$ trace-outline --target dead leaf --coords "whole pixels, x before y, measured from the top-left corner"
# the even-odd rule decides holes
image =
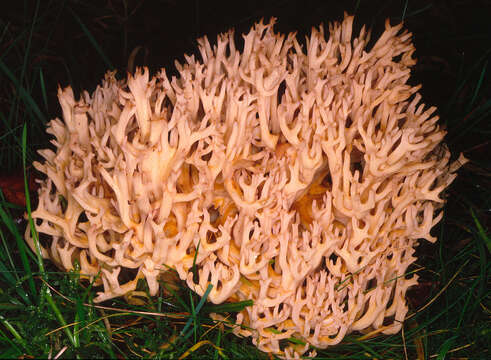
[[[410,288],[407,293],[407,297],[413,309],[417,309],[421,307],[427,301],[430,296],[432,289],[438,286],[438,282],[428,281],[420,281],[417,285]]]
[[[10,174],[0,175],[0,187],[7,201],[13,204],[24,207],[26,206],[26,200],[24,186],[24,177],[23,172],[16,171]],[[28,185],[30,192],[34,192],[37,188],[37,184],[34,180],[34,177],[28,174],[29,180]]]

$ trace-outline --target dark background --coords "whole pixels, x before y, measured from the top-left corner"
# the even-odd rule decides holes
[[[415,77],[424,79],[425,97],[433,101],[441,101],[451,94],[456,76],[453,70],[483,55],[491,45],[490,23],[491,1],[455,0],[441,1],[413,0],[367,0],[351,1],[283,0],[271,1],[129,0],[56,1],[21,1],[11,2],[6,21],[10,23],[9,34],[4,37],[3,47],[9,45],[8,37],[15,37],[16,33],[27,30],[35,12],[42,28],[36,28],[32,38],[30,67],[44,65],[46,86],[51,95],[55,92],[57,82],[64,86],[71,83],[78,88],[93,89],[109,67],[88,37],[83,28],[89,31],[114,69],[123,74],[126,70],[128,58],[133,49],[139,46],[143,47],[136,57],[136,65],[147,65],[154,71],[164,66],[170,72],[175,58],[182,62],[184,53],[196,53],[196,38],[206,35],[213,42],[217,34],[235,27],[237,35],[247,32],[254,22],[262,18],[268,20],[273,16],[278,18],[277,31],[284,32],[298,31],[299,38],[304,38],[313,26],[342,19],[344,11],[355,15],[355,30],[366,24],[372,28],[374,38],[383,31],[385,18],[390,18],[392,24],[399,23],[404,16],[405,26],[413,33],[419,62],[414,71]]]
[[[47,104],[42,110],[48,119],[60,115],[56,95],[57,85],[73,87],[76,93],[83,89],[93,91],[107,69],[117,69],[120,76],[124,76],[127,69],[129,56],[135,48],[140,47],[136,54],[134,65],[147,65],[153,72],[164,66],[169,74],[174,74],[174,60],[183,61],[183,54],[197,53],[195,39],[206,34],[213,44],[217,34],[235,26],[237,37],[248,30],[254,22],[262,18],[268,20],[273,16],[279,19],[275,29],[285,33],[297,30],[299,39],[303,39],[314,25],[342,19],[344,11],[355,15],[355,35],[363,23],[373,29],[372,40],[383,32],[385,19],[390,18],[391,24],[399,23],[403,18],[406,27],[413,33],[418,62],[413,71],[412,83],[423,83],[422,93],[426,104],[438,105],[442,117],[446,116],[446,103],[453,96],[461,76],[474,65],[482,67],[483,57],[488,57],[491,44],[491,1],[487,0],[410,0],[366,0],[330,1],[306,0],[246,1],[154,0],[74,0],[30,1],[12,1],[3,13],[3,24],[9,24],[0,41],[0,55],[13,44],[17,51],[9,51],[3,61],[9,66],[15,68],[26,64],[26,73],[36,74],[42,68]],[[480,93],[489,95],[489,74],[485,70]],[[32,86],[31,92],[34,100],[42,100],[41,87]],[[460,90],[464,96],[474,89],[464,87]],[[469,76],[480,77],[481,67]],[[11,90],[4,83],[0,88],[4,93]],[[0,109],[4,111],[7,105],[0,98]],[[476,141],[464,142],[460,151]]]

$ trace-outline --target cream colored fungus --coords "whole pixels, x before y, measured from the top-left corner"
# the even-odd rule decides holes
[[[331,23],[326,37],[323,27],[313,30],[304,47],[298,43],[294,33],[287,36],[273,32],[274,18],[269,24],[257,23],[243,38],[242,52],[236,48],[233,31],[218,36],[216,45],[211,45],[206,37],[198,40],[201,59],[186,55],[184,64],[175,63],[180,75],[169,80],[164,69],[151,78],[146,67],[119,81],[111,71],[92,95],[85,91],[77,101],[70,87],[58,91],[64,119],[52,119],[47,130],[53,137],[54,150],[39,151],[46,161],[34,165],[47,177],[40,183],[38,208],[32,213],[38,231],[53,238],[41,254],[67,271],[78,261],[82,273],[103,286],[95,299],[96,303],[133,292],[139,278],[145,278],[152,296],[159,292],[159,277],[172,267],[194,292],[203,295],[209,284],[214,285],[207,299],[214,303],[252,299],[254,303],[236,316],[235,334],[251,337],[260,350],[291,358],[306,353],[310,344],[321,349],[339,343],[348,332],[383,328],[384,335],[398,332],[408,310],[405,299],[406,290],[417,282],[417,275],[403,276],[414,259],[414,248],[419,238],[435,242],[429,231],[442,217],[440,193],[454,180],[456,170],[465,158],[449,166],[450,153],[441,143],[445,133],[437,123],[434,107],[426,108],[416,87],[407,84],[414,63],[411,34],[386,22],[385,31],[368,51],[369,32],[363,27],[355,38],[352,34],[353,16],[346,16],[341,23]],[[138,269],[135,279],[123,284],[119,276],[129,269]],[[292,337],[305,341],[305,346],[292,344],[281,349],[280,340]],[[196,284],[190,271],[198,244]],[[27,227],[25,237],[32,248],[33,240]]]

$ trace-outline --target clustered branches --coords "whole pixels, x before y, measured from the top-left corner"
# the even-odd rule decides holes
[[[274,20],[267,24],[259,21],[243,38],[243,51],[237,50],[232,30],[219,36],[213,48],[205,37],[198,40],[201,60],[186,55],[184,64],[175,63],[180,75],[169,80],[164,69],[151,79],[146,67],[120,81],[110,71],[95,92],[76,100],[70,87],[58,92],[64,118],[51,120],[48,129],[56,149],[40,151],[45,161],[34,166],[46,176],[39,190],[39,206],[32,214],[39,231],[53,238],[42,253],[67,271],[78,261],[82,273],[104,287],[94,301],[103,301],[135,291],[138,279],[145,278],[151,294],[157,294],[160,276],[172,267],[194,292],[203,295],[210,282],[213,286],[208,299],[215,303],[251,299],[255,302],[237,315],[235,333],[251,337],[259,349],[292,358],[306,352],[311,345],[322,348],[339,343],[348,332],[382,328],[385,335],[399,331],[407,311],[405,291],[417,282],[417,276],[404,276],[409,265],[415,261],[414,248],[419,238],[434,242],[429,230],[441,219],[441,193],[453,180],[460,163],[449,164],[450,153],[441,143],[445,133],[437,123],[434,106],[426,109],[416,87],[407,84],[414,63],[411,34],[387,22],[385,31],[370,50],[366,47],[371,34],[363,27],[357,37],[352,36],[353,16],[346,16],[342,22],[330,24],[327,39],[323,27],[313,30],[303,47],[292,33],[287,36],[273,32]],[[285,347],[281,340],[293,337],[304,340],[306,345],[291,344]],[[136,278],[123,283],[121,274],[133,268]],[[25,237],[34,246],[28,228]],[[192,266],[195,259],[197,274],[193,277]]]

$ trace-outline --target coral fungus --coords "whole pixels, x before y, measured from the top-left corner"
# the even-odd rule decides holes
[[[339,343],[348,332],[379,328],[385,335],[399,331],[408,309],[405,300],[406,290],[417,282],[417,275],[405,276],[409,265],[415,261],[415,246],[420,238],[435,242],[429,231],[441,219],[442,191],[455,179],[455,171],[465,159],[449,164],[450,151],[441,143],[445,133],[438,124],[434,106],[426,109],[416,86],[409,85],[410,69],[415,63],[410,33],[386,22],[385,31],[373,45],[368,46],[370,32],[363,27],[356,38],[352,34],[353,17],[346,15],[342,23],[330,23],[327,38],[323,27],[313,30],[303,47],[294,34],[284,35],[273,32],[274,21],[257,23],[243,38],[242,51],[236,47],[233,31],[218,36],[216,46],[204,38],[198,40],[201,59],[186,55],[184,64],[175,63],[179,74],[169,80],[164,69],[151,78],[146,67],[119,81],[111,71],[93,93],[84,92],[78,101],[69,87],[58,92],[64,118],[51,120],[48,128],[55,150],[40,151],[45,161],[34,166],[46,176],[39,189],[39,205],[32,214],[38,230],[52,238],[41,254],[69,271],[77,260],[84,274],[103,286],[94,301],[102,301],[130,293],[140,278],[145,278],[151,295],[159,290],[159,277],[171,267],[200,296],[213,284],[208,300],[214,303],[252,299],[254,304],[237,314],[235,333],[251,337],[259,349],[291,358],[307,352],[309,345],[322,348]],[[280,340],[294,337],[306,343],[284,346]],[[128,282],[121,281],[124,271],[137,276]],[[29,228],[25,239],[33,246]],[[191,272],[196,257],[197,277]]]

